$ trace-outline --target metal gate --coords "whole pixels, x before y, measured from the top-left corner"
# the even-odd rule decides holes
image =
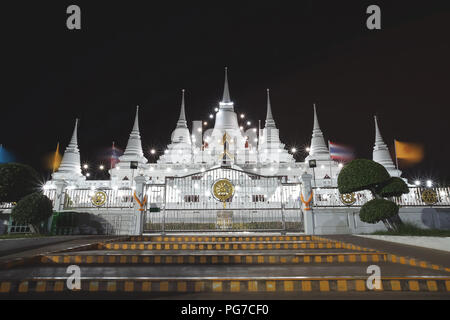
[[[285,184],[285,177],[277,176],[264,176],[226,167],[219,167],[210,170],[182,177],[167,177],[164,185],[147,185],[146,190],[149,206],[144,218],[144,232],[202,231],[303,231],[303,218],[300,199],[300,184]],[[232,197],[223,202],[214,195],[213,187],[219,180],[227,180],[233,187]]]

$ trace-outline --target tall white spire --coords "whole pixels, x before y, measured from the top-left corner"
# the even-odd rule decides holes
[[[77,135],[78,119],[76,119],[72,137],[69,144],[66,148],[60,165],[57,172],[54,173],[53,176],[54,179],[74,179],[82,177],[81,168],[80,158],[80,154],[77,141]]]
[[[315,104],[313,105],[314,113],[314,123],[309,156],[305,159],[329,159],[330,156],[328,148],[325,142],[323,134],[320,128]]]
[[[177,125],[178,129],[180,127],[187,128],[187,124],[185,112],[185,91],[186,90],[182,89],[182,98],[180,112],[179,120],[178,120]]]
[[[271,107],[270,95],[270,91],[271,90],[267,89],[267,112],[265,126],[267,128],[271,127],[272,128],[276,128],[275,122],[273,118]]]
[[[139,129],[139,120],[138,116],[139,110],[139,105],[136,108],[136,113],[133,128],[129,137],[127,145],[124,154],[119,158],[121,162],[128,161],[137,161],[143,163],[147,163],[147,159],[145,158],[143,153],[141,139]]]
[[[229,88],[228,81],[228,69],[229,68],[225,67],[225,77],[224,86],[223,97],[221,102],[224,103],[231,103]]]
[[[373,161],[381,164],[387,169],[391,176],[400,176],[401,172],[395,168],[394,164],[391,157],[389,150],[382,137],[379,128],[377,118],[378,117],[374,116],[375,124],[375,144],[373,150]]]

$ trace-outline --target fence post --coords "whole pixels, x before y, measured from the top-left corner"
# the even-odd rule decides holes
[[[308,205],[303,202],[303,210],[304,224],[305,234],[314,234],[314,226],[312,206],[312,198],[311,201]],[[313,192],[311,182],[313,176],[305,172],[301,175],[302,189],[302,197],[306,202],[311,197]]]
[[[136,216],[136,225],[134,233],[140,235],[143,233],[144,215],[145,215],[147,206],[145,196],[144,186],[145,186],[146,179],[144,176],[140,175],[140,176],[135,177],[136,187],[135,193],[137,198],[138,198],[141,203],[137,203],[136,199],[134,205],[134,209]]]

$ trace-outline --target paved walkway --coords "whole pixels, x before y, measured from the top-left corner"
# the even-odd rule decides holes
[[[369,248],[396,255],[419,259],[422,260],[449,268],[450,266],[450,252],[402,244],[379,240],[372,239],[351,235],[325,235],[322,237],[334,240],[357,245],[362,247]]]

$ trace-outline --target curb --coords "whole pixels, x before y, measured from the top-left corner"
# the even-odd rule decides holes
[[[422,278],[382,278],[380,289],[370,290],[366,287],[366,278],[353,278],[343,277],[341,278],[301,278],[280,278],[270,279],[250,278],[244,279],[240,278],[232,279],[191,278],[143,279],[111,280],[106,279],[98,280],[81,280],[81,292],[105,292],[112,293],[117,292],[134,293],[157,292],[209,292],[213,293],[254,292],[359,292],[380,291],[403,292],[407,291],[414,292],[450,292],[450,277]],[[66,279],[32,279],[34,280],[0,282],[0,293],[5,294],[17,293],[22,294],[30,293],[71,292],[66,285]]]

